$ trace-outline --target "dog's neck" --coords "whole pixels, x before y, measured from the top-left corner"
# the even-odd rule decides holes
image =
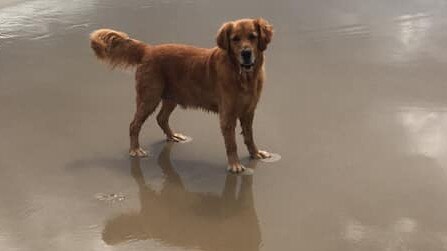
[[[251,71],[247,71],[243,70],[239,65],[239,77],[241,84],[243,87],[247,85],[253,81],[256,75],[255,74],[255,69],[254,69]]]

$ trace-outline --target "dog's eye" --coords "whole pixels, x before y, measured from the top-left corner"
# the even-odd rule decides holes
[[[250,39],[248,40],[253,40],[257,38],[257,35],[253,33],[251,33],[252,34],[249,34],[248,38]]]
[[[235,42],[239,42],[241,40],[239,36],[234,36],[233,38],[232,36],[232,41]]]

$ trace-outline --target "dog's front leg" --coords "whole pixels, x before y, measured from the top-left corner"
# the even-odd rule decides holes
[[[259,159],[270,158],[271,154],[266,151],[259,150],[256,145],[253,138],[253,127],[254,111],[250,111],[240,116],[240,121],[242,129],[242,133],[244,137],[244,142],[246,145],[250,155],[252,158]]]
[[[220,114],[220,124],[225,143],[226,150],[228,161],[228,170],[231,172],[238,173],[244,171],[245,167],[241,164],[237,152],[237,147],[236,143],[235,130],[237,119],[235,115],[230,112],[222,111]]]

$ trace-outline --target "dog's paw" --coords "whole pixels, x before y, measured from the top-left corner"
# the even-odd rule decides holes
[[[264,159],[271,158],[272,156],[272,154],[266,151],[260,150],[259,149],[256,153],[252,154],[251,153],[251,158],[256,159]]]
[[[167,140],[167,141],[174,142],[185,142],[189,140],[190,138],[187,136],[183,135],[179,133],[174,133],[173,135],[168,137]]]
[[[228,168],[227,169],[228,172],[238,174],[236,173],[241,173],[245,171],[246,169],[247,168],[242,165],[243,164],[237,163],[232,163],[234,164],[229,164]]]
[[[146,151],[145,152],[142,148],[138,148],[136,149],[132,149],[129,151],[129,155],[132,157],[147,157],[148,155]]]

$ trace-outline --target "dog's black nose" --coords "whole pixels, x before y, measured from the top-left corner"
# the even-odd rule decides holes
[[[252,56],[252,52],[251,49],[243,49],[241,52],[241,56],[244,62],[249,63],[251,63]]]

